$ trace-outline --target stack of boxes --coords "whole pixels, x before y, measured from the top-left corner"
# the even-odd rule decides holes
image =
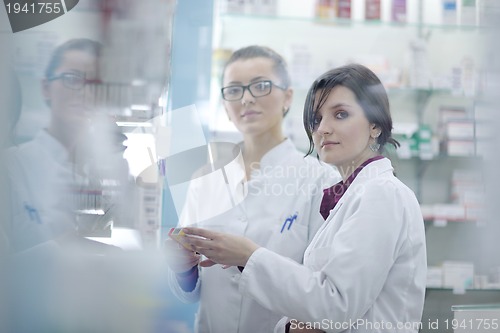
[[[500,267],[494,267],[489,274],[475,274],[474,264],[472,262],[462,261],[444,261],[441,266],[429,266],[427,270],[427,288],[451,288],[455,294],[463,294],[469,289],[500,289]]]
[[[483,219],[485,196],[485,192],[483,180],[481,173],[477,171],[465,170],[454,170],[452,176],[451,197],[453,201],[464,207],[464,219],[468,221],[482,221]]]
[[[446,153],[449,156],[476,156],[475,137],[475,122],[474,118],[469,116],[465,109],[461,107],[454,107],[442,106],[439,111],[439,122],[438,129],[441,145],[441,151]]]
[[[438,146],[437,139],[433,134],[431,127],[426,124],[421,124],[417,126],[412,124],[397,123],[394,127],[395,127],[393,132],[395,137],[401,145],[396,151],[399,158],[406,159],[413,157],[417,157],[423,160],[432,160],[438,153]]]
[[[441,221],[445,222],[443,225],[448,221],[469,222],[481,222],[484,210],[484,193],[483,178],[481,173],[477,171],[457,169],[453,171],[451,179],[451,199],[453,203],[449,204],[438,204],[422,206],[423,214],[426,219],[433,219],[438,227]],[[454,293],[463,293],[468,289],[472,289],[495,288],[497,285],[488,281],[487,277],[474,275],[474,264],[470,262],[448,260],[443,262],[441,266],[434,266],[428,267],[427,282],[427,286],[433,288],[452,288]]]
[[[427,288],[449,288],[454,290],[454,292],[459,294],[464,293],[466,289],[470,289],[474,287],[474,263],[457,261],[446,261],[440,266],[429,266],[427,272]]]
[[[476,171],[455,169],[453,171],[451,179],[451,199],[452,203],[446,204],[421,205],[422,213],[425,220],[432,220],[441,225],[445,224],[438,221],[473,222],[479,222],[483,221],[483,214],[485,210],[484,206],[485,198],[485,192],[482,174]]]

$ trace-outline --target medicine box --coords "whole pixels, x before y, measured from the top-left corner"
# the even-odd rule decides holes
[[[469,289],[473,287],[474,275],[474,267],[473,263],[468,262],[454,261],[445,261],[442,266],[443,272],[443,287],[457,289],[462,290]]]

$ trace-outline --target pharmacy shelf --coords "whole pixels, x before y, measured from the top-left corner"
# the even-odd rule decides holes
[[[459,228],[465,228],[467,229],[472,227],[475,228],[479,228],[479,224],[478,223],[470,222],[460,222],[456,221],[452,222],[448,221],[449,220],[439,222],[434,220],[429,220],[425,218],[424,219],[424,229],[426,234],[430,233],[430,229],[439,229],[448,230],[456,227]]]
[[[470,161],[472,160],[476,162],[480,162],[484,157],[480,155],[470,155],[466,156],[452,155],[441,153],[430,158],[423,158],[418,156],[406,157],[399,157],[395,152],[391,152],[391,153],[388,157],[392,160],[396,160],[399,162],[407,162],[414,163],[419,161],[424,162],[446,162],[453,161],[457,162],[466,161]]]
[[[249,14],[222,13],[219,17],[224,20],[239,20],[243,19],[262,20],[308,22],[316,24],[352,27],[353,26],[378,26],[401,27],[421,28],[430,29],[449,30],[478,31],[482,31],[489,28],[485,26],[469,25],[430,24],[422,23],[387,22],[380,20],[356,20],[344,18],[328,18],[306,17],[275,15]]]
[[[467,219],[444,219],[438,218],[438,219],[430,217],[424,217],[424,221],[426,225],[438,227],[445,227],[449,224],[447,223],[452,223],[457,225],[462,224],[476,224],[478,227],[482,225],[479,220]]]
[[[390,87],[386,90],[388,94],[414,94],[418,93],[418,94],[441,95],[448,96],[456,98],[475,99],[479,96],[468,96],[461,92],[455,92],[451,89],[445,88],[436,88],[428,87],[430,88],[416,87]]]
[[[462,291],[469,292],[477,292],[475,291],[482,292],[500,292],[500,288],[467,288]],[[426,287],[427,291],[449,291],[455,293],[460,294],[462,293],[457,293],[457,289],[444,287]]]
[[[452,306],[452,311],[482,311],[486,310],[488,311],[492,310],[495,311],[499,311],[500,309],[500,303],[492,303],[488,304],[478,304],[464,305],[460,305]],[[500,290],[500,289],[489,289],[490,291],[494,290],[496,291]]]
[[[400,86],[392,86],[390,87],[385,87],[388,95],[407,94],[421,94],[438,95],[442,95],[446,96],[470,99],[475,99],[475,96],[466,96],[466,94],[453,92],[451,89],[445,88],[436,88],[428,87],[430,88],[418,87],[404,86],[398,87]],[[299,91],[306,93],[310,88],[294,88],[294,90]]]

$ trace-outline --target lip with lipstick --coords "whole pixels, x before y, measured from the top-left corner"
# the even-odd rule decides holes
[[[321,142],[321,148],[325,148],[332,147],[339,144],[339,142],[333,141],[325,141]]]
[[[261,114],[262,113],[255,110],[246,110],[242,112],[241,115],[242,118],[246,118],[256,116]]]

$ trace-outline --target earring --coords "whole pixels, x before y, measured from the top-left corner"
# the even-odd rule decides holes
[[[285,106],[283,106],[283,115],[285,116],[289,110],[290,109]]]
[[[372,150],[374,152],[378,152],[380,148],[380,144],[375,141],[373,142],[375,143],[371,143],[369,146],[370,150]]]
[[[369,144],[369,148],[374,152],[378,152],[380,148],[380,144],[377,142],[380,134],[380,132],[379,132],[373,137],[372,137],[374,141],[373,143]]]

